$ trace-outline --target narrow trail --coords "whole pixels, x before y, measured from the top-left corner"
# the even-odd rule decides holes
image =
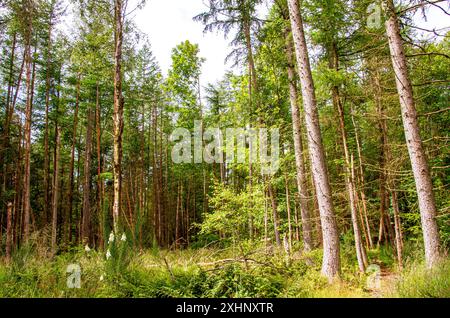
[[[391,296],[395,290],[395,287],[399,277],[398,273],[393,272],[392,269],[388,268],[384,266],[380,266],[381,270],[379,277],[379,282],[376,287],[377,288],[372,289],[370,293],[372,298],[380,298],[391,297]]]

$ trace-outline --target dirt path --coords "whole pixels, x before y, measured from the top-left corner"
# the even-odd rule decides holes
[[[371,290],[372,298],[379,298],[390,297],[393,293],[395,291],[395,287],[397,282],[399,278],[399,275],[391,270],[391,269],[385,267],[381,267],[381,272],[379,276],[380,282],[374,285],[376,285],[376,287]]]

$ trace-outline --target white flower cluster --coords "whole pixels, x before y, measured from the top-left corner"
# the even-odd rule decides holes
[[[108,243],[109,244],[113,243],[115,239],[115,236],[113,232],[111,232],[109,236]],[[124,242],[128,239],[127,238],[125,232],[124,232],[121,237],[120,240]]]
[[[113,232],[111,232],[109,236],[108,243],[108,244],[112,244],[110,243],[114,242],[115,237]]]
[[[115,236],[113,232],[111,232],[109,236],[108,243],[109,244],[113,243],[115,239]],[[125,242],[126,242],[127,238],[125,232],[121,235],[120,241]],[[107,260],[111,258],[112,256],[110,250],[108,249],[106,253],[106,258]],[[88,246],[85,247],[88,248]]]

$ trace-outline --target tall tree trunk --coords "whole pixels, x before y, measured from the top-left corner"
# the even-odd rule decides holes
[[[180,183],[177,188],[177,203],[176,210],[175,229],[175,248],[177,249],[179,245],[179,241],[180,235],[179,231],[180,219],[181,198],[181,188]]]
[[[97,81],[96,88],[96,110],[95,114],[96,126],[96,135],[97,157],[97,213],[99,220],[99,246],[103,246],[103,227],[104,223],[103,212],[103,195],[102,197],[103,189],[103,182],[101,178],[102,170],[101,144],[101,120],[100,97],[99,84]]]
[[[373,249],[373,243],[370,225],[369,222],[367,208],[367,203],[364,190],[365,189],[365,185],[364,172],[362,166],[362,154],[359,136],[358,130],[356,124],[354,117],[354,111],[352,107],[351,112],[351,117],[355,133],[356,146],[357,146],[359,173],[360,177],[359,177],[361,189],[360,192],[364,217],[363,228],[365,224],[366,233],[367,233],[366,237],[368,241],[368,248]]]
[[[154,235],[157,243],[159,244],[161,243],[160,228],[161,213],[160,208],[160,192],[159,185],[158,150],[158,118],[157,106],[156,103],[153,107],[153,152],[152,156],[153,162],[152,170],[153,192],[153,207],[154,211],[153,215]]]
[[[431,176],[421,138],[411,81],[409,77],[407,63],[402,40],[397,16],[394,5],[393,0],[385,0],[387,7],[389,19],[386,22],[386,27],[391,55],[400,102],[404,128],[407,145],[417,190],[425,248],[425,258],[428,267],[432,267],[440,260],[440,253],[439,248],[440,242],[438,227],[436,218],[437,212],[433,190],[433,186]]]
[[[52,42],[51,35],[52,37],[52,27],[53,5],[50,14],[50,19],[49,23],[48,36],[46,70],[45,93],[45,117],[44,140],[44,209],[43,213],[44,213],[45,222],[47,222],[49,214],[50,202],[50,169],[49,138],[49,108],[50,100],[51,78],[51,64]]]
[[[322,268],[322,274],[327,277],[330,281],[339,276],[340,270],[340,254],[338,230],[332,199],[331,191],[320,127],[314,84],[309,59],[308,50],[305,37],[302,18],[297,0],[288,0],[288,4],[297,61],[301,83],[308,139],[308,143],[312,170],[315,185],[321,220],[323,239],[323,246],[324,250]]]
[[[285,181],[286,201],[287,212],[288,222],[288,236],[289,250],[292,250],[292,227],[291,212],[291,208],[289,190],[289,185],[287,176],[285,174]]]
[[[31,212],[30,191],[30,172],[31,150],[31,137],[32,115],[32,98],[33,94],[32,71],[32,64],[33,64],[31,52],[31,39],[33,30],[32,19],[32,13],[27,11],[34,9],[32,1],[24,1],[24,13],[28,15],[27,20],[27,28],[25,38],[25,45],[26,57],[25,55],[26,63],[26,99],[25,122],[24,136],[25,140],[24,147],[24,170],[23,193],[23,225],[24,241],[28,242],[30,231],[30,216]]]
[[[17,34],[14,32],[13,38],[10,61],[9,70],[9,74],[7,94],[5,109],[6,109],[3,130],[2,142],[0,150],[0,171],[1,175],[0,180],[0,197],[2,197],[2,193],[6,192],[6,188],[8,183],[7,163],[5,166],[5,153],[9,147],[10,134],[9,129],[10,117],[9,117],[11,105],[10,104],[13,88],[14,81],[13,77],[16,47],[17,38]]]
[[[15,91],[11,106],[11,107],[7,108],[8,111],[6,115],[4,129],[6,138],[5,141],[5,149],[8,148],[9,144],[9,138],[10,138],[9,134],[10,124],[11,124],[15,108],[22,81],[23,74],[26,62],[26,60],[27,50],[24,50],[22,63],[20,69]]]
[[[296,241],[300,241],[299,221],[299,217],[297,205],[297,199],[295,199],[294,203],[294,213],[295,231],[295,239]]]
[[[55,155],[54,176],[53,192],[52,213],[52,256],[56,255],[57,249],[57,222],[58,212],[59,190],[59,172],[60,168],[59,165],[60,161],[61,133],[61,129],[57,126],[56,133],[56,142],[55,147],[56,151]]]
[[[190,243],[189,240],[190,221],[189,223],[190,217],[190,204],[191,184],[192,183],[188,182],[187,190],[186,201],[185,208],[186,206],[185,213],[185,228],[186,242],[188,248]]]
[[[344,171],[345,169],[345,181],[348,194],[351,216],[353,230],[355,241],[355,246],[359,270],[364,273],[368,262],[367,259],[365,249],[362,243],[357,211],[355,195],[355,185],[351,170],[351,162],[347,139],[347,135],[345,125],[345,120],[344,107],[342,103],[338,86],[332,86],[332,98],[334,107],[337,111],[341,141],[342,151],[344,156],[345,164]],[[332,43],[328,53],[329,53],[330,57],[329,65],[330,69],[337,71],[339,70],[339,59],[336,44]]]
[[[398,265],[400,270],[403,269],[403,242],[401,225],[400,212],[399,210],[397,192],[394,186],[394,189],[392,189],[392,203],[394,214],[395,235],[396,245],[397,259]]]
[[[115,52],[114,59],[115,63],[114,82],[114,99],[113,130],[113,157],[114,161],[113,165],[114,185],[113,219],[113,224],[114,232],[118,232],[120,209],[121,200],[122,166],[122,138],[124,122],[123,121],[123,114],[124,100],[122,94],[122,53],[123,31],[123,5],[122,0],[115,0]]]
[[[302,230],[304,249],[305,251],[309,251],[313,249],[312,231],[310,219],[310,212],[308,206],[308,196],[306,178],[305,166],[303,158],[303,148],[300,113],[299,109],[295,69],[294,54],[289,32],[286,36],[286,53],[288,61],[288,68],[287,66],[290,94],[290,101],[292,117],[293,129],[294,147],[296,163],[296,177],[297,185],[300,201],[300,211],[302,226]]]
[[[278,209],[275,195],[273,187],[270,180],[267,180],[268,190],[269,197],[271,201],[273,220],[275,238],[277,246],[281,246],[281,240],[279,230]]]
[[[356,187],[356,179],[355,174],[356,176],[354,165],[354,158],[352,153],[351,162],[351,170],[352,178],[354,181],[355,186],[354,190],[354,194],[355,202],[358,212],[359,216],[359,220],[362,230],[364,238],[365,238],[367,250],[368,249],[370,248],[370,244],[368,234],[366,231],[365,223],[363,215],[363,213],[360,201]],[[366,256],[366,261],[367,259],[367,254]]]
[[[264,240],[266,251],[267,254],[268,252],[269,245],[268,236],[268,201],[267,203],[268,197],[268,192],[265,188],[264,193]]]
[[[253,96],[256,96],[257,103],[257,107],[259,107],[258,88],[257,76],[252,47],[251,38],[251,22],[248,18],[243,21],[243,26],[247,53],[249,76],[250,76],[248,90],[249,88],[249,111],[250,115],[249,128],[250,130],[252,127],[253,115],[254,111],[253,106]],[[256,159],[252,156],[254,144],[249,144],[249,191],[250,195],[248,204],[251,206],[253,203],[253,160]],[[249,214],[249,225],[250,237],[254,236],[253,235],[254,220],[253,215]]]
[[[377,244],[377,248],[379,247],[384,238],[384,240],[388,241],[389,237],[387,229],[390,225],[386,217],[388,206],[387,187],[387,170],[386,166],[387,162],[387,128],[386,121],[383,104],[380,98],[381,94],[381,85],[379,80],[379,76],[378,72],[373,78],[374,86],[376,91],[375,98],[379,120],[378,124],[379,128],[380,138],[380,154],[379,163],[380,167],[379,184],[380,210],[380,220],[378,240]]]
[[[158,194],[159,198],[158,202],[159,204],[158,208],[159,212],[160,224],[159,229],[160,233],[160,237],[162,246],[166,245],[165,244],[165,233],[166,227],[165,220],[166,218],[164,213],[162,213],[166,211],[164,204],[165,200],[164,199],[164,193],[165,195],[163,180],[163,139],[164,124],[163,119],[164,118],[163,114],[163,110],[161,107],[160,116],[160,121],[159,140],[160,144],[159,145],[159,152],[158,175],[158,190],[159,190]]]
[[[6,260],[8,263],[11,259],[11,255],[13,242],[13,210],[13,205],[10,201],[7,204],[7,210],[6,231]]]
[[[86,141],[85,150],[84,173],[83,194],[83,207],[82,224],[81,237],[83,244],[90,243],[91,229],[91,210],[90,199],[91,177],[91,166],[92,144],[92,132],[93,112],[90,106],[89,108],[88,106],[87,115]]]
[[[81,177],[82,175],[80,171],[81,169],[81,158],[82,160],[81,151],[81,138],[82,140],[81,133],[80,134],[77,144],[77,151],[79,155],[78,156],[77,160],[76,187],[78,194],[80,193],[80,184],[82,185]],[[79,208],[79,200],[77,200],[75,206],[75,210],[77,211],[76,230],[76,236],[75,240],[76,244],[80,244],[81,242],[82,217],[82,216],[80,211],[81,209],[82,212],[83,207]]]
[[[14,204],[14,218],[13,222],[14,222],[13,226],[14,230],[14,245],[17,246],[21,237],[22,233],[20,229],[20,223],[21,225],[20,219],[23,215],[22,205],[23,201],[22,196],[22,188],[23,184],[22,171],[22,167],[23,147],[22,142],[18,142],[18,153],[16,161],[15,160],[16,165],[16,169],[14,175],[14,187],[15,191]],[[19,121],[18,126],[19,131],[18,134],[18,140],[20,141],[22,140],[23,128]]]
[[[71,156],[69,170],[69,186],[68,205],[69,203],[68,212],[68,225],[67,223],[68,231],[68,242],[72,244],[72,230],[73,208],[73,204],[74,182],[74,172],[75,154],[75,150],[77,142],[77,137],[78,115],[79,110],[80,90],[81,75],[79,72],[76,87],[76,99],[74,116],[73,121],[72,143],[71,150]]]
[[[354,230],[355,238],[355,244],[359,249],[359,254],[361,259],[358,259],[358,264],[362,272],[362,268],[366,269],[369,264],[369,262],[366,249],[363,244],[360,231],[359,229],[359,225],[362,224],[364,229],[362,218],[358,219],[357,211],[357,195],[355,187],[354,188],[355,182],[354,159],[353,154],[351,155],[350,170],[350,174],[351,172],[350,178],[352,186],[351,190],[354,197],[354,216],[352,221]],[[356,243],[356,241],[357,240],[360,242]]]

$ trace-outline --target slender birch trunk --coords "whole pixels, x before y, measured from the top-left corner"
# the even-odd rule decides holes
[[[122,138],[124,122],[123,121],[123,115],[124,101],[122,93],[122,54],[123,32],[123,5],[122,0],[115,0],[115,50],[114,59],[115,63],[114,82],[114,99],[113,130],[113,165],[114,187],[113,212],[113,226],[114,232],[118,233],[121,198],[122,168]]]

